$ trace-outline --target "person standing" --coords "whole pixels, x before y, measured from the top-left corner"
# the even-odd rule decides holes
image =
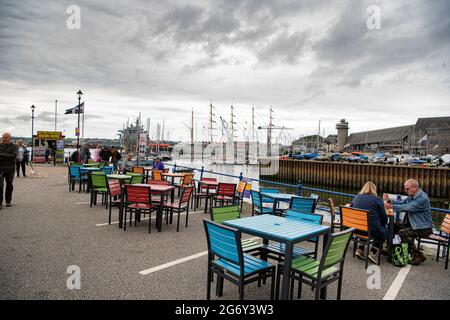
[[[421,189],[417,180],[413,179],[409,179],[404,184],[404,188],[409,197],[403,200],[393,200],[392,203],[386,202],[385,205],[386,209],[392,209],[396,212],[406,212],[408,220],[407,224],[396,223],[396,228],[400,237],[404,243],[407,243],[412,257],[410,261],[410,265],[418,265],[426,260],[426,258],[420,250],[421,249],[415,247],[414,240],[416,238],[423,238],[427,237],[433,233],[432,228],[433,226],[430,202],[428,195]],[[383,197],[386,201],[389,200],[389,196],[385,193]]]
[[[93,160],[96,162],[101,162],[102,160],[100,155],[101,151],[102,150],[100,145],[97,145],[96,149],[94,151]]]
[[[45,151],[45,163],[48,163],[49,162],[50,150],[48,146]]]
[[[17,150],[18,150],[17,154],[16,163],[16,167],[17,177],[21,176],[20,175],[20,169],[22,169],[23,178],[24,177],[26,177],[26,170],[25,166],[28,161],[28,152],[26,146],[23,145],[23,141],[18,139],[17,144]]]
[[[105,164],[109,162],[111,156],[111,152],[105,145],[100,152],[100,155],[99,153],[102,162],[106,163]]]
[[[118,165],[118,161],[122,158],[120,153],[115,147],[111,147],[111,161],[113,165],[114,171],[115,172],[117,171]]]
[[[81,159],[81,163],[88,163],[89,157],[90,159],[90,154],[88,144],[83,144],[80,151]]]
[[[0,145],[0,209],[2,209],[3,201],[3,190],[4,182],[6,182],[6,186],[5,197],[7,207],[11,206],[12,195],[13,191],[13,182],[15,170],[15,166],[14,164],[16,160],[18,151],[17,150],[17,146],[11,142],[11,134],[7,132],[2,134],[2,139]]]

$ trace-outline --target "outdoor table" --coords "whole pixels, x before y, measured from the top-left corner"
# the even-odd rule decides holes
[[[171,178],[171,182],[170,182],[172,186],[175,186],[174,179],[177,178],[183,178],[185,174],[179,173],[162,173],[162,177],[167,177]],[[171,200],[173,203],[174,199],[174,196],[175,190],[172,190],[171,195]]]
[[[261,193],[261,197],[264,197],[269,198],[273,200],[273,204],[272,213],[274,215],[276,215],[276,211],[277,205],[279,202],[290,202],[293,197],[297,197],[298,196],[293,194],[279,193]]]
[[[139,173],[127,172],[126,175],[128,175],[130,177],[138,176],[142,177],[143,175]]]
[[[174,178],[180,178],[184,177],[185,174],[179,173],[162,173],[163,178],[164,177],[168,177],[171,178],[171,184],[173,187],[174,183]]]
[[[156,221],[156,225],[159,233],[160,231],[161,233],[162,225],[162,215],[164,203],[164,195],[169,193],[170,192],[176,188],[172,186],[163,185],[159,185],[139,184],[135,184],[132,186],[136,186],[147,187],[151,188],[151,193],[160,195],[160,203],[159,207],[157,211]]]
[[[107,175],[107,178],[110,179],[114,179],[119,180],[122,185],[126,180],[131,180],[131,175],[127,174],[126,175],[122,174],[110,174],[112,175]]]
[[[289,296],[289,291],[291,268],[294,244],[323,235],[324,235],[324,244],[326,244],[330,230],[329,226],[319,225],[293,219],[266,214],[261,215],[226,221],[222,224],[236,228],[244,233],[263,238],[263,243],[267,245],[270,239],[285,244],[285,258],[283,272],[283,279],[281,291],[281,300],[287,300]],[[326,290],[322,290],[322,298],[326,294]]]
[[[205,206],[204,213],[208,213],[207,208],[208,210],[209,192],[210,186],[218,187],[218,183],[217,182],[207,181],[199,181],[199,192],[201,189],[201,185],[203,185],[207,186],[206,190],[205,201]]]
[[[84,166],[82,167],[98,167],[99,165],[99,163],[87,163],[82,165]]]

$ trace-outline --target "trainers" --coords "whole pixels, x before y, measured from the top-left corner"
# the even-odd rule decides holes
[[[356,256],[359,258],[363,260],[365,260],[365,258],[364,253],[362,249],[358,248],[356,252]]]
[[[373,263],[378,264],[378,250],[375,250],[375,252],[372,250],[370,250],[369,253],[369,258]]]
[[[10,203],[6,203],[6,207],[11,207],[13,205]]]

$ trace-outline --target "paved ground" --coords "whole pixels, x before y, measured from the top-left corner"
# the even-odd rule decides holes
[[[190,213],[188,228],[182,227],[180,232],[176,233],[176,225],[163,225],[163,232],[157,233],[153,227],[151,235],[147,233],[148,221],[144,220],[136,227],[131,227],[125,232],[115,224],[107,225],[107,211],[102,207],[89,208],[89,194],[67,191],[67,168],[39,166],[40,178],[20,178],[15,180],[14,206],[0,211],[0,299],[204,299],[206,292],[206,255],[145,275],[138,272],[205,251],[207,246],[201,221],[207,216],[200,212]],[[450,299],[450,270],[444,270],[443,262],[437,262],[431,257],[423,265],[411,268],[397,294],[396,299]],[[349,254],[346,261],[344,281],[343,299],[383,299],[397,276],[400,270],[383,260],[381,266],[381,288],[369,290],[366,284],[368,276],[362,262]],[[67,290],[66,282],[68,277],[67,268],[72,265],[80,266],[81,273],[81,290]],[[258,288],[254,285],[246,289],[246,299],[268,299],[270,290],[268,285]],[[226,283],[223,299],[237,299],[237,288]],[[313,292],[304,288],[303,299],[313,299]],[[329,288],[329,299],[335,298],[335,285]],[[117,221],[117,213],[112,220]]]

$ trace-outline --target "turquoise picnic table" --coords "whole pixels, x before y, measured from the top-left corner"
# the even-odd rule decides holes
[[[269,198],[273,200],[273,204],[272,213],[274,215],[276,215],[276,211],[277,205],[279,202],[290,202],[292,198],[297,197],[299,197],[298,196],[294,194],[282,193],[266,193],[262,192],[261,195],[261,197]]]
[[[262,238],[264,244],[268,245],[269,240],[279,242],[285,245],[285,258],[283,272],[283,278],[281,292],[281,299],[287,300],[289,295],[289,289],[293,249],[295,244],[301,242],[323,235],[324,245],[327,241],[331,228],[328,226],[318,225],[290,218],[286,218],[268,214],[261,215],[226,221],[223,224],[240,230],[241,232]],[[322,297],[326,294],[323,290]]]

